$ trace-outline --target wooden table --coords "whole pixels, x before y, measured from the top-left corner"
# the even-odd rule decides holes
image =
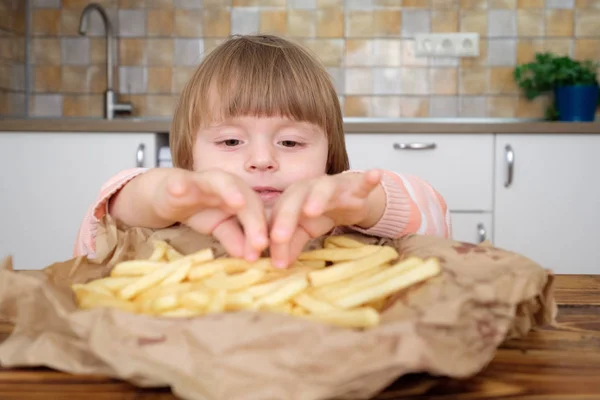
[[[556,298],[559,305],[558,327],[548,327],[530,333],[526,338],[505,343],[487,368],[475,377],[464,380],[431,377],[425,374],[406,376],[397,381],[375,398],[379,400],[420,399],[497,399],[560,400],[600,399],[600,275],[565,275],[556,277]],[[99,376],[75,376],[45,368],[23,369],[0,369],[0,400],[72,400],[76,399],[97,400],[157,400],[176,399],[168,389],[141,389],[124,382]],[[11,333],[10,325],[0,322],[0,343]]]

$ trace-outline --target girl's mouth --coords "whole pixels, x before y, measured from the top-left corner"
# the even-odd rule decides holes
[[[274,204],[278,199],[282,192],[282,191],[272,187],[253,187],[252,189],[257,193],[265,205],[270,206]]]

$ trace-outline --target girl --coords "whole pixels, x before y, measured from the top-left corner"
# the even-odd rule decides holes
[[[292,263],[310,239],[329,233],[351,230],[383,237],[398,237],[411,233],[450,236],[450,216],[443,197],[427,183],[415,177],[387,171],[350,171],[344,140],[343,119],[337,95],[327,72],[317,59],[301,47],[282,38],[266,35],[232,37],[206,56],[184,89],[175,111],[170,134],[170,144],[175,168],[139,169],[125,171],[114,177],[102,187],[98,198],[82,221],[74,254],[94,257],[95,245],[94,238],[99,220],[107,213],[129,226],[163,228],[178,223],[186,224],[201,233],[213,235],[231,256],[255,260],[267,248],[276,266],[285,267]]]

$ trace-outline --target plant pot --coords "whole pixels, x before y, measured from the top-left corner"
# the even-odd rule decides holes
[[[573,121],[586,122],[594,121],[596,111],[598,104],[599,90],[598,85],[593,85],[577,85],[557,87],[554,91],[556,107],[559,115],[559,120],[571,122]]]

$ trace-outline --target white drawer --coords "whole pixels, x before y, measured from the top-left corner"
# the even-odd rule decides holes
[[[492,213],[463,213],[451,212],[452,230],[452,237],[454,240],[476,244],[488,240],[493,243],[493,239],[492,235],[493,229],[492,222],[493,220]]]
[[[494,136],[490,134],[386,134],[353,133],[345,135],[351,168],[361,170],[378,168],[415,175],[427,181],[445,198],[450,210],[471,211],[492,211],[493,201]],[[406,145],[420,145],[435,146],[434,148],[422,149],[401,148]]]

